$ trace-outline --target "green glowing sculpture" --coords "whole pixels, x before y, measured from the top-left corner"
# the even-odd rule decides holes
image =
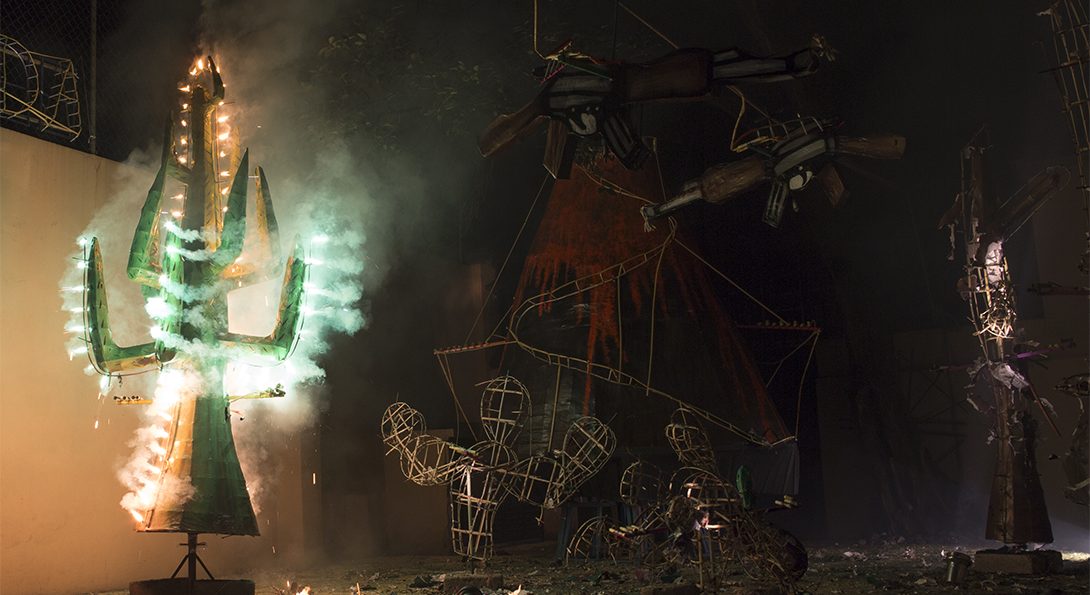
[[[130,279],[140,284],[152,320],[152,342],[120,347],[111,334],[100,249],[97,238],[90,239],[85,272],[85,335],[92,364],[100,374],[115,376],[156,368],[161,369],[152,409],[161,419],[143,432],[147,457],[124,503],[138,523],[139,530],[240,535],[257,535],[259,530],[232,436],[228,405],[233,399],[283,395],[279,388],[234,398],[225,394],[224,375],[229,362],[245,358],[283,360],[290,354],[299,333],[308,267],[298,240],[287,260],[275,328],[268,336],[258,337],[228,332],[227,291],[275,276],[279,263],[278,230],[264,173],[257,167],[255,212],[247,234],[248,152],[237,158],[223,105],[224,87],[215,63],[198,60],[183,87],[182,132],[176,145],[173,118],[168,122],[160,167],[143,206],[130,251],[127,270]],[[164,187],[171,178],[184,185],[184,203],[175,208],[164,205]]]

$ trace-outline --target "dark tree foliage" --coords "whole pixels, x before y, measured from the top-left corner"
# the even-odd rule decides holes
[[[327,107],[341,113],[343,132],[372,143],[378,149],[398,151],[418,135],[453,137],[475,137],[486,123],[497,114],[512,111],[533,97],[539,86],[531,71],[544,62],[533,51],[533,19],[530,2],[522,12],[500,3],[452,3],[435,0],[416,1],[362,6],[329,35],[313,70],[314,82],[331,91]],[[581,2],[566,1],[542,3],[539,19],[539,50],[545,54],[571,38],[578,50],[606,59],[640,59],[646,57],[649,33],[628,28],[628,35],[614,39],[613,3],[607,3],[589,10]]]

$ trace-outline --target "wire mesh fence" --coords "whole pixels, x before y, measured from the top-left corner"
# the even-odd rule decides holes
[[[0,124],[5,127],[84,151],[114,159],[124,159],[135,145],[126,133],[123,91],[116,85],[102,85],[102,71],[117,61],[118,46],[101,42],[123,26],[128,4],[123,0],[85,0],[63,1],[37,0],[4,0],[0,8],[0,52],[4,59],[0,72],[3,94],[0,103]]]

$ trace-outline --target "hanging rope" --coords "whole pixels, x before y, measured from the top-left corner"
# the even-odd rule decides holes
[[[660,277],[661,267],[666,248],[670,241],[672,241],[674,232],[677,228],[672,226],[669,238],[667,239],[658,255],[653,281],[650,307],[650,324],[648,350],[648,365],[646,385],[649,388],[645,394],[649,394],[652,375],[654,355],[654,342],[656,322],[656,310],[657,290]]]
[[[532,45],[532,49],[537,56],[545,61],[546,57],[539,51],[538,40],[538,0],[533,0],[532,19],[533,34]]]
[[[459,414],[466,424],[469,429],[475,443],[477,442],[477,437],[472,425],[461,404],[457,394],[449,367],[449,361],[447,361],[445,354],[436,354],[437,359],[457,410]]]
[[[547,452],[551,453],[553,449],[555,429],[556,417],[558,406],[560,377],[562,368],[558,365],[556,368],[556,377],[554,387],[554,395],[551,419]]]
[[[656,305],[658,284],[660,279],[661,268],[666,248],[672,241],[676,232],[676,224],[671,220],[670,232],[658,256],[653,281],[650,307],[650,326],[648,350],[647,377],[646,384],[650,388],[652,376],[654,356],[654,343],[657,313]],[[666,196],[657,147],[657,138],[652,141],[653,152],[655,157],[656,168],[659,179],[662,201]]]
[[[617,364],[618,370],[623,370],[624,352],[622,306],[620,276],[615,281],[615,290],[616,304],[618,335],[617,344],[618,342],[618,353]]]
[[[646,27],[674,49],[679,49],[680,46],[660,31],[653,26],[646,20],[635,12],[622,2],[618,2],[618,5],[622,8],[638,21]]]
[[[766,382],[766,386],[770,386],[774,380],[782,366],[786,361],[788,359],[814,338],[818,333],[818,331],[814,331],[805,338],[782,358],[777,361],[777,366],[769,378]],[[769,362],[761,362],[764,363],[771,363]]]
[[[764,110],[749,100],[743,92],[733,85],[727,85],[727,89],[734,93],[740,100],[740,106],[732,130],[730,142],[730,148],[732,152],[739,153],[746,151],[751,145],[768,143],[779,141],[780,137],[765,135],[759,135],[755,138],[740,144],[737,143],[737,132],[748,105],[765,117],[770,123],[775,120]]]
[[[706,260],[681,240],[676,240],[677,244],[686,250],[706,266],[748,298],[767,312],[776,318],[780,322],[786,324],[786,320],[751,294]]]
[[[616,60],[617,39],[618,31],[618,8],[620,3],[619,0],[615,0],[613,11],[613,36],[610,61]]]
[[[466,337],[463,343],[468,343],[474,331],[490,301],[497,285],[530,219],[536,205],[549,179],[549,174],[546,173],[538,190],[514,239],[485,299],[482,304]]]
[[[615,183],[605,179],[593,173],[582,166],[577,164],[577,168],[587,176],[592,181],[604,188],[627,197],[635,199],[647,204],[657,204],[656,202],[646,197],[634,193],[622,187]]]
[[[814,354],[820,333],[819,330],[812,335],[813,339],[799,382],[796,404],[796,414],[794,434],[797,437],[799,433],[800,420],[801,416],[801,404],[804,381]]]

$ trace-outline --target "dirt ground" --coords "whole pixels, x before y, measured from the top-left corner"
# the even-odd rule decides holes
[[[1090,593],[1090,573],[1086,555],[1066,555],[1063,573],[1036,577],[972,573],[960,587],[941,583],[946,571],[942,553],[951,548],[938,545],[885,544],[874,546],[810,547],[809,570],[798,585],[799,593],[826,594],[907,593],[927,594],[934,593],[966,594],[975,593],[1050,595]],[[433,595],[442,593],[442,581],[449,575],[464,574],[464,566],[453,556],[391,556],[365,559],[356,564],[299,569],[278,569],[251,573],[259,595],[292,595],[309,586],[311,595],[353,594],[368,595]],[[500,547],[486,572],[504,576],[503,588],[481,590],[487,595],[506,595],[521,587],[524,595],[565,595],[636,594],[649,583],[645,572],[630,564],[601,561],[568,565],[553,563],[553,543]],[[767,585],[755,584],[740,571],[726,578],[718,593],[765,595],[779,591]],[[695,572],[685,571],[677,582],[696,582]],[[120,591],[105,595],[122,595]]]
[[[942,545],[887,544],[867,547],[829,547],[811,548],[809,570],[798,585],[800,592],[817,594],[896,593],[942,593],[1065,594],[1090,593],[1090,574],[1085,556],[1067,556],[1063,574],[1034,577],[994,575],[971,572],[961,587],[942,584],[945,572]],[[452,557],[414,557],[375,557],[351,566],[337,566],[287,572],[266,572],[254,577],[260,595],[282,595],[290,580],[300,587],[309,586],[314,595],[357,593],[357,583],[362,594],[401,595],[442,593],[441,581],[447,574],[464,572],[461,564]],[[504,589],[482,589],[487,594],[506,594],[519,588],[534,594],[636,594],[647,584],[645,574],[632,565],[605,561],[566,566],[553,563],[553,543],[499,548],[487,572],[504,576]],[[775,593],[768,587],[753,583],[740,571],[727,579],[718,592],[742,594]],[[695,573],[683,573],[679,581],[696,581]],[[428,587],[411,587],[429,582],[438,583]]]

